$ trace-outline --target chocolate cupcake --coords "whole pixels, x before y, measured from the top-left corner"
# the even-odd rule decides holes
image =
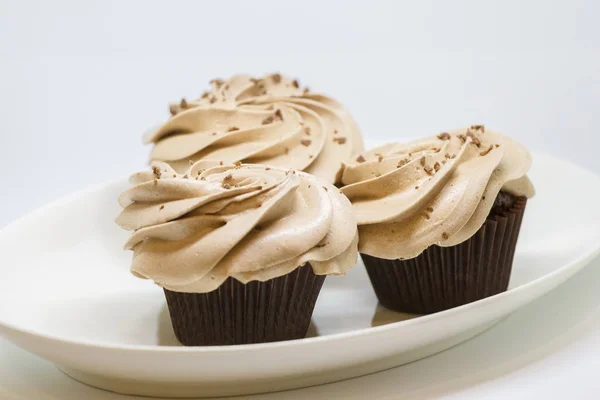
[[[356,263],[358,237],[356,224],[349,201],[331,184],[305,173],[258,165],[217,166],[204,170],[200,162],[192,166],[181,176],[166,163],[153,163],[153,171],[134,174],[130,180],[133,187],[120,194],[119,201],[123,209],[116,222],[122,227],[134,231],[124,248],[134,251],[131,269],[134,275],[151,280],[164,289],[175,334],[182,344],[190,346],[243,344],[297,339],[305,336],[320,289],[327,275],[342,275]]]
[[[203,167],[212,166],[216,162],[232,163],[239,162],[277,166],[305,171],[333,183],[339,180],[342,164],[355,157],[363,148],[362,139],[357,126],[343,106],[331,98],[324,95],[310,92],[297,81],[278,74],[273,74],[257,80],[246,75],[236,75],[227,80],[212,80],[212,89],[195,100],[184,100],[170,105],[171,118],[159,127],[148,132],[144,137],[145,143],[154,143],[151,160],[168,162],[177,172],[183,173],[189,166],[189,162],[204,161]]]
[[[523,146],[505,136],[480,126],[472,126],[405,144],[387,145],[358,156],[344,171],[342,192],[351,200],[359,226],[359,250],[378,298],[384,306],[397,311],[423,314],[445,310],[505,291],[508,287],[514,254],[527,199],[533,196],[534,189],[526,174],[531,164],[531,156]]]

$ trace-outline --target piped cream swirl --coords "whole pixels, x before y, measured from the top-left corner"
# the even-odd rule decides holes
[[[533,197],[534,189],[526,174],[531,165],[531,156],[523,146],[509,138],[481,126],[474,126],[403,144],[392,144],[383,146],[358,156],[344,171],[342,181],[344,185],[342,191],[352,202],[359,227],[360,241],[359,252],[385,259],[404,259],[416,257],[430,245],[451,246],[461,243],[475,234],[485,221],[500,190],[504,190],[517,196]]]
[[[116,221],[123,228],[134,231],[124,247],[134,251],[131,269],[136,276],[154,280],[158,285],[173,291],[202,293],[216,290],[227,278],[232,277],[244,283],[255,280],[263,281],[284,275],[309,262],[317,275],[340,275],[356,264],[358,233],[350,202],[333,185],[305,173],[258,165],[217,166],[204,170],[202,163],[195,164],[182,176],[165,163],[155,162],[152,171],[138,173],[129,178],[133,186],[120,195],[119,202],[123,209]]]
[[[342,105],[327,96],[310,93],[296,81],[277,74],[272,74],[258,80],[246,75],[236,75],[227,80],[212,80],[212,89],[196,100],[170,104],[172,117],[165,123],[143,136],[146,143],[155,143],[150,159],[167,162],[178,172],[182,172],[189,167],[188,162],[203,160],[210,162],[267,164],[305,171],[333,183],[338,179],[342,164],[363,150],[362,138],[355,123]]]

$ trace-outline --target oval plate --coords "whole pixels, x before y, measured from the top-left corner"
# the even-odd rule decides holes
[[[121,393],[171,397],[203,397],[236,395],[283,390],[331,382],[371,373],[407,363],[447,349],[487,329],[502,318],[565,281],[595,256],[600,249],[600,179],[590,172],[548,156],[536,155],[530,176],[538,189],[536,197],[529,202],[517,250],[510,289],[505,293],[439,313],[421,317],[391,312],[379,307],[361,262],[347,276],[327,278],[317,304],[308,338],[294,341],[238,346],[185,348],[177,343],[172,330],[162,291],[150,282],[134,278],[129,274],[130,253],[120,250],[129,233],[118,228],[112,219],[119,213],[116,197],[128,184],[122,181],[78,193],[35,212],[0,231],[0,252],[4,257],[0,270],[0,333],[24,349],[51,361],[73,378],[90,385]]]

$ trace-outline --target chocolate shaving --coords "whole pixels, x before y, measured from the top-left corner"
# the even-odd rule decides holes
[[[217,87],[218,90],[224,83],[225,82],[221,79],[214,79],[209,82]]]
[[[497,148],[501,146],[499,144],[495,144],[496,149]]]
[[[420,161],[420,165],[423,166],[425,166],[426,162],[426,158],[424,157],[425,156],[421,157]]]
[[[480,156],[484,156],[488,154],[494,147],[495,146],[491,145],[488,147],[489,148],[485,150],[480,153]]]
[[[415,186],[415,190],[419,189],[419,186]]]
[[[407,159],[402,159],[402,161],[401,159],[397,165],[397,168],[399,168],[407,164],[410,161]]]
[[[178,177],[177,176],[175,173],[171,176],[174,178]]]
[[[283,121],[283,118],[282,113],[280,109],[277,109],[275,112],[275,117],[282,121]]]
[[[300,143],[305,146],[307,147],[311,144],[311,140],[303,139],[305,140],[301,140]]]
[[[471,125],[470,129],[477,130],[481,130],[482,134],[483,133],[485,132],[485,128],[484,125]]]
[[[271,78],[272,78],[272,79],[275,84],[279,84],[281,81],[281,75],[278,73],[274,74],[273,74]]]
[[[325,244],[321,244],[315,245],[315,248],[320,248],[324,247],[329,243],[323,243]]]
[[[266,167],[265,170],[266,171],[268,171],[272,169],[270,167]]]
[[[382,162],[384,158],[384,157],[383,155],[379,155],[378,158],[378,162]]]
[[[311,154],[309,154],[309,159],[311,159],[315,157]]]
[[[189,178],[188,174],[185,174],[181,177],[184,179],[188,179]]]
[[[310,136],[310,131],[311,131],[310,127],[305,127],[304,130],[305,130],[305,134],[309,136]]]
[[[292,83],[292,84],[295,88],[299,88],[299,84],[298,80],[294,80]]]
[[[174,104],[171,104],[169,107],[169,111],[172,116],[176,115],[178,112],[178,106]]]
[[[322,186],[325,191],[328,191],[328,188],[326,186]]]
[[[222,166],[224,164],[223,161],[220,161],[219,164],[220,165]]]
[[[345,143],[346,143],[347,140],[346,137],[336,137],[332,140],[335,142],[336,142],[341,145]]]
[[[439,169],[441,168],[441,166],[439,162],[436,162],[434,165],[434,169],[436,172],[440,170]]]
[[[366,161],[364,157],[362,156],[364,155],[359,155],[356,159],[357,162],[362,163]]]
[[[434,170],[430,166],[426,166],[425,165],[424,170],[428,175],[432,175],[434,174]]]
[[[264,125],[271,124],[274,120],[274,116],[270,115],[272,116],[266,117],[266,118],[262,120],[262,125]]]
[[[238,161],[234,162],[234,164],[236,168],[240,168],[242,166],[242,162],[241,161]]]
[[[217,98],[214,96],[213,95],[210,99],[210,103],[213,104],[217,101]]]
[[[232,127],[230,127],[227,131],[227,132],[231,132],[238,131],[239,129],[238,127],[234,126]]]
[[[442,239],[445,240],[449,239],[449,235],[445,232],[443,232],[442,235]]]
[[[185,98],[182,98],[180,102],[180,106],[182,109],[186,109],[188,106],[188,104]]]
[[[430,218],[429,214],[425,213],[420,214],[426,219],[429,220]]]
[[[230,189],[231,187],[232,186],[226,183],[222,183],[222,188],[226,189]]]
[[[303,94],[308,94],[309,92],[309,88],[307,87],[305,87],[303,91]]]
[[[433,212],[435,210],[430,206],[425,209],[429,212]]]
[[[438,139],[443,140],[450,140],[451,138],[450,134],[446,132],[443,132],[437,135],[437,137]]]
[[[334,129],[333,134],[337,134],[338,132],[338,130],[336,129]]]
[[[286,147],[284,149],[286,155],[289,154],[289,149],[290,148]]]
[[[159,179],[161,178],[161,175],[162,173],[159,167],[157,166],[152,166],[152,171],[156,178]]]
[[[233,178],[233,177],[231,173],[227,175],[223,178],[224,183],[225,182],[226,182],[234,179]]]
[[[464,143],[466,142],[466,138],[465,135],[461,134],[457,135],[457,137],[462,141],[460,142]]]
[[[481,141],[469,130],[466,135],[466,136],[471,138],[472,142],[473,143],[478,147],[482,146],[481,145]]]
[[[166,206],[162,205],[159,207],[159,211],[164,209],[165,207]]]
[[[202,99],[206,98],[211,94],[208,92],[204,92],[201,96]]]
[[[212,136],[216,136],[217,134],[217,132],[213,132],[212,135]]]

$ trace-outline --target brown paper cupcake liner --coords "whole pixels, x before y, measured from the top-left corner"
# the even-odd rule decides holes
[[[304,338],[308,330],[315,305],[325,277],[314,274],[311,265],[307,263],[286,275],[264,282],[255,281],[244,284],[232,278],[227,279],[218,289],[208,293],[183,293],[164,290],[167,301],[172,323],[176,336],[181,343],[187,346],[201,346],[247,344],[280,341]]]
[[[459,306],[494,295],[507,290],[510,278],[514,255],[527,200],[519,196],[509,208],[493,210],[483,225],[474,236],[462,243],[449,247],[431,246],[415,258],[404,260],[389,260],[361,254],[364,263],[375,292],[381,304],[387,308],[397,311],[418,314],[428,314]]]

